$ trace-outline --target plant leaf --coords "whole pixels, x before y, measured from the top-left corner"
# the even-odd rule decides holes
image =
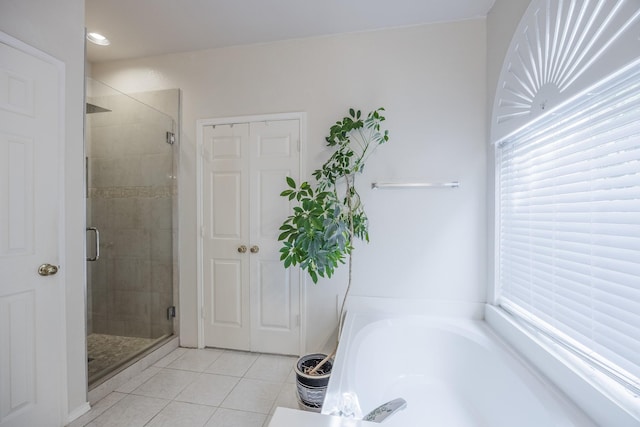
[[[294,179],[290,177],[287,176],[286,179],[286,181],[289,187],[292,187],[290,188],[294,189],[296,188],[296,184]]]

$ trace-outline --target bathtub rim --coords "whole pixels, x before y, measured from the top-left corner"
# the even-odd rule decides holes
[[[558,388],[525,359],[483,319],[476,316],[470,316],[417,314],[411,310],[407,313],[396,313],[389,311],[382,312],[369,308],[360,307],[356,310],[350,309],[346,315],[341,341],[336,356],[331,378],[328,386],[322,413],[330,415],[332,409],[336,407],[341,389],[348,386],[343,383],[348,380],[345,363],[354,340],[358,340],[358,335],[362,330],[373,327],[375,323],[382,323],[396,319],[406,319],[417,318],[422,321],[432,322],[435,329],[451,331],[460,334],[481,346],[493,350],[492,346],[502,353],[510,368],[524,381],[531,392],[544,390],[544,394],[539,401],[545,406],[551,415],[555,414],[571,422],[573,426],[596,426],[587,413],[572,401]],[[351,341],[349,345],[345,345],[343,341]]]

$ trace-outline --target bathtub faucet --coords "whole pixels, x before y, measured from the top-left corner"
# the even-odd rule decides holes
[[[406,408],[407,404],[406,400],[402,398],[397,398],[381,405],[376,408],[367,414],[362,420],[371,421],[377,423],[381,423],[388,417]]]

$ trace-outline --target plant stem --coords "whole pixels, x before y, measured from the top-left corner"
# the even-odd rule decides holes
[[[351,187],[355,188],[355,176],[353,176],[353,180],[350,182],[348,174],[345,177],[347,190],[346,197],[348,209],[349,223],[349,240],[347,243],[350,247],[348,263],[349,268],[348,271],[348,284],[341,306],[338,322],[338,335],[336,345],[331,354],[327,356],[312,369],[308,373],[308,375],[313,375],[329,360],[336,354],[339,343],[343,325],[343,317],[345,305],[352,283],[352,267],[353,249],[352,245],[354,232]]]
[[[332,353],[328,355],[319,363],[311,370],[305,374],[309,375],[313,375],[329,360],[336,354],[337,350],[337,345],[336,347],[332,352]]]
[[[343,299],[339,316],[338,331],[338,343],[339,341],[343,325],[343,317],[346,300],[352,284],[352,271],[353,245],[352,247],[354,233],[353,212],[351,188],[355,188],[355,175],[353,175],[353,181],[349,182],[349,177],[345,176],[347,184],[347,199],[349,222],[349,241],[348,243],[350,247],[348,265],[348,284]]]

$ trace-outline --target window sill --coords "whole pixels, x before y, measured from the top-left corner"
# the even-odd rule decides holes
[[[631,427],[637,427],[640,423],[640,396],[635,396],[622,387],[552,342],[534,334],[515,321],[513,317],[500,308],[492,305],[487,304],[485,310],[485,319],[489,326],[522,355],[545,376],[571,399],[588,415],[597,423],[604,426]]]

